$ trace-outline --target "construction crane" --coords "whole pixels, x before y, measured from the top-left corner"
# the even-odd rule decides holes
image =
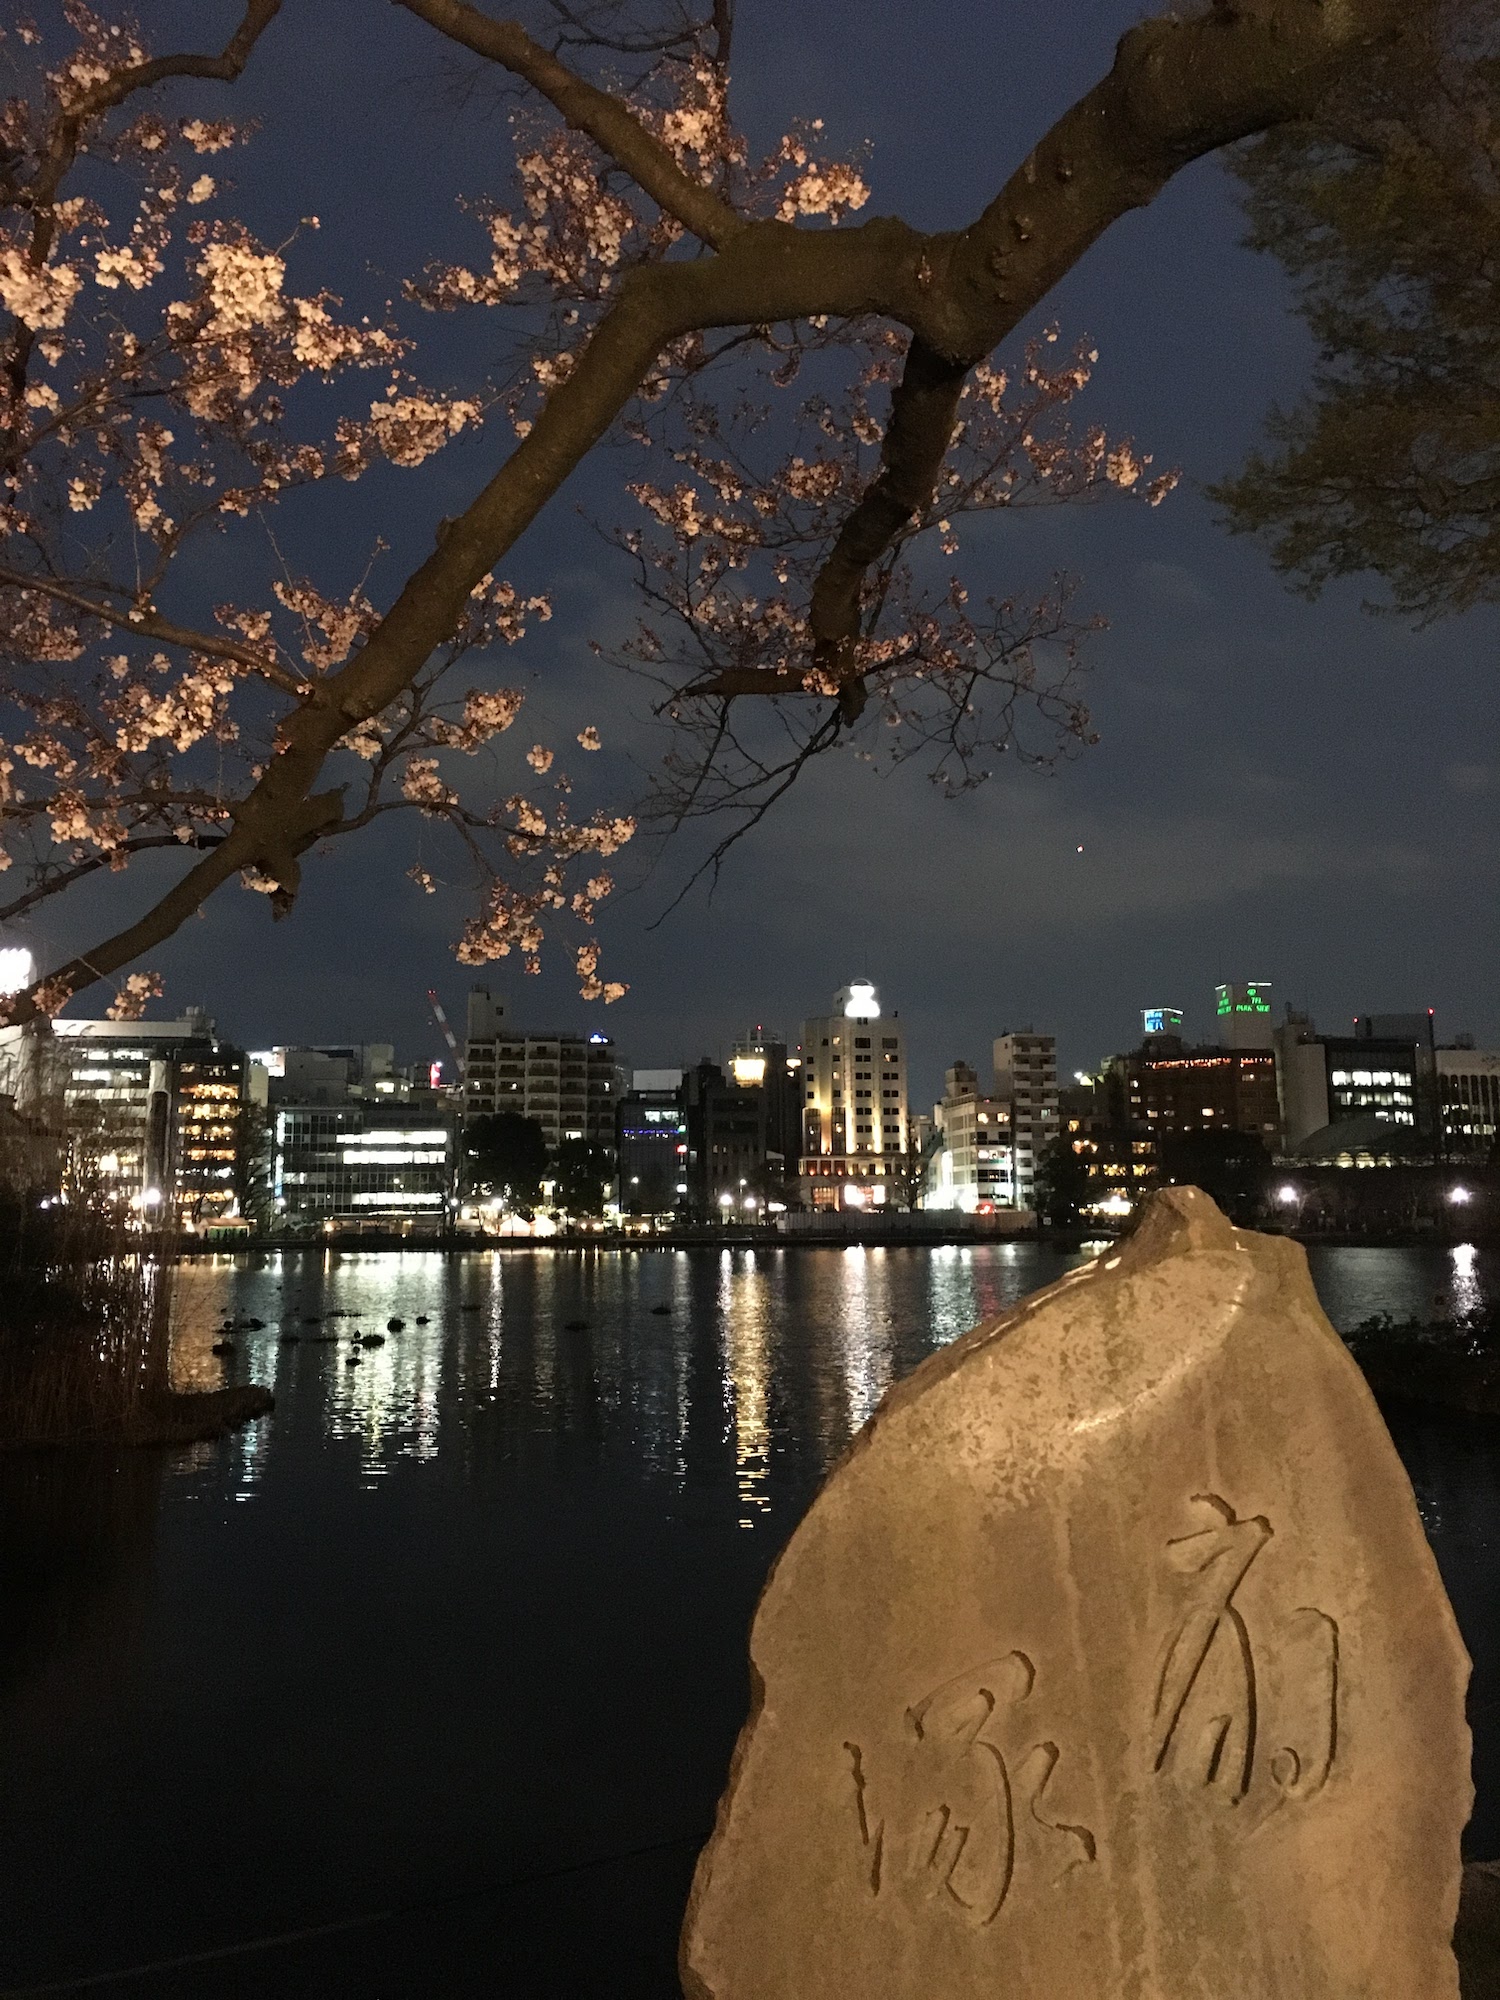
[[[427,989],[427,997],[432,1014],[452,1054],[456,1079],[461,1084],[464,1074],[464,1063],[456,1037],[447,1017],[436,989]]]

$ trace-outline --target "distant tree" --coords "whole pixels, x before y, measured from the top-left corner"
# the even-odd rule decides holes
[[[1424,621],[1500,597],[1500,149],[1496,136],[1500,81],[1500,0],[1438,0],[1412,10],[1397,36],[1343,75],[1306,118],[1285,122],[1233,158],[1245,190],[1253,245],[1280,258],[1299,290],[1299,308],[1319,347],[1310,395],[1293,410],[1273,410],[1267,429],[1277,451],[1252,454],[1241,474],[1212,489],[1232,530],[1260,536],[1278,569],[1310,598],[1334,578],[1372,571],[1389,586],[1388,609]]]
[[[1066,1227],[1076,1224],[1082,1208],[1091,1193],[1088,1164],[1064,1134],[1051,1140],[1041,1155],[1034,1183],[1034,1200],[1040,1219],[1053,1226]]]
[[[668,746],[652,808],[671,826],[712,811],[736,832],[757,821],[815,755],[851,743],[865,757],[918,756],[951,789],[975,783],[1040,720],[1045,758],[1093,739],[1076,680],[1077,622],[1059,588],[971,589],[946,567],[967,516],[1120,489],[1155,502],[1169,485],[1128,442],[1066,421],[1094,358],[1042,334],[1006,369],[990,359],[1108,228],[1213,149],[1315,111],[1344,70],[1407,15],[1411,0],[1241,0],[1137,23],[1105,72],[998,187],[950,183],[943,205],[967,224],[930,233],[889,215],[852,223],[869,194],[856,162],[827,157],[815,125],[792,130],[755,160],[729,111],[733,0],[522,0],[533,29],[460,0],[400,0],[406,14],[516,96],[509,157],[497,126],[467,198],[475,251],[346,307],[327,280],[375,261],[381,234],[324,253],[316,217],[284,213],[279,182],[260,190],[277,240],[264,243],[231,208],[256,163],[220,167],[253,133],[219,115],[247,63],[275,60],[279,0],[249,0],[218,47],[154,54],[124,8],[99,1],[6,20],[0,186],[0,858],[21,877],[0,921],[125,868],[136,891],[123,927],[54,963],[5,1009],[13,1021],[47,1015],[163,944],[225,884],[262,892],[276,916],[293,907],[306,854],[394,812],[424,815],[477,892],[457,949],[466,964],[517,953],[533,965],[548,926],[589,923],[612,882],[602,863],[636,831],[635,800],[575,813],[558,750],[600,748],[588,711],[570,714],[555,745],[504,738],[523,705],[497,662],[551,607],[500,573],[537,514],[606,435],[628,459],[610,532],[646,599],[622,663],[655,679]],[[347,480],[421,465],[456,437],[484,434],[489,456],[473,490],[437,519],[452,473],[403,503],[431,520],[431,545],[407,571],[329,565]],[[435,384],[420,336],[426,311],[464,313],[473,325],[461,384]],[[617,998],[587,934],[572,949],[585,996]],[[126,974],[117,1003],[138,1013],[154,975]]]
[[[1196,1186],[1211,1197],[1233,1221],[1249,1224],[1257,1219],[1265,1197],[1272,1159],[1263,1142],[1254,1135],[1228,1131],[1216,1132],[1203,1131],[1161,1136],[1158,1142],[1161,1181],[1171,1184]]]
[[[936,1148],[935,1143],[924,1152],[911,1145],[905,1154],[899,1154],[886,1161],[888,1197],[893,1209],[898,1212],[914,1212],[922,1206],[926,1191],[928,1167],[933,1152]],[[794,1187],[792,1199],[796,1200]]]
[[[547,1167],[548,1151],[540,1122],[509,1111],[485,1115],[475,1120],[464,1132],[463,1181],[467,1193],[502,1199],[514,1208],[530,1208],[540,1200],[540,1184]]]
[[[614,1167],[613,1155],[608,1149],[582,1140],[564,1140],[558,1148],[554,1165],[554,1177],[556,1181],[556,1204],[559,1209],[574,1216],[599,1217],[603,1214],[606,1189]]]

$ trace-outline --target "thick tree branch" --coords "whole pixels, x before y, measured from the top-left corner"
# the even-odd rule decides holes
[[[918,334],[894,398],[879,473],[845,525],[813,592],[812,623],[821,656],[841,674],[848,642],[856,632],[862,580],[913,514],[930,504],[945,456],[963,375],[1006,337],[1115,220],[1152,200],[1182,166],[1239,138],[1312,111],[1340,69],[1395,31],[1403,11],[1390,0],[1355,0],[1337,7],[1321,0],[1218,0],[1208,11],[1186,20],[1148,20],[1122,37],[1109,74],[1055,124],[972,226],[956,238],[934,242],[933,307],[925,340]]]
[[[463,0],[395,0],[444,35],[519,76],[553,104],[569,126],[589,136],[665,212],[713,248],[724,248],[747,226],[743,218],[679,166],[671,151],[645,128],[622,100],[584,81],[529,36],[518,22],[498,22]]]

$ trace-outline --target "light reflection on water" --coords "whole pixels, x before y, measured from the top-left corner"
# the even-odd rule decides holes
[[[12,1557],[0,1541],[0,1828],[0,1876],[29,1925],[0,1931],[0,1990],[281,1929],[700,1830],[709,1820],[745,1703],[745,1630],[763,1576],[824,1474],[888,1389],[933,1351],[1084,1260],[1033,1243],[979,1246],[577,1253],[540,1249],[462,1254],[368,1252],[200,1258],[182,1268],[172,1369],[182,1387],[252,1379],[275,1388],[275,1415],[217,1443],[45,1479],[0,1460]],[[243,1988],[212,1967],[169,1992],[212,2000],[229,1991],[304,1995],[668,1994],[692,1838],[648,1880],[619,1871],[518,1903],[476,1934],[450,1915],[417,1937],[391,1932],[267,1960]],[[1500,1850],[1500,1626],[1494,1588],[1500,1509],[1500,1426],[1403,1411],[1391,1421],[1475,1661],[1476,1852]],[[1459,1311],[1500,1295],[1495,1251],[1314,1250],[1313,1275],[1334,1323]],[[236,1321],[233,1356],[211,1354],[225,1319]],[[182,1856],[207,1853],[233,1865],[183,1869]]]
[[[254,1493],[281,1438],[309,1433],[356,1451],[360,1485],[381,1481],[403,1462],[431,1463],[466,1436],[475,1408],[499,1410],[507,1419],[499,1453],[515,1455],[518,1435],[573,1435],[680,1491],[689,1480],[696,1379],[711,1360],[740,1526],[770,1516],[778,1472],[801,1494],[839,1454],[895,1381],[927,1354],[1085,1260],[1092,1250],[1067,1253],[1030,1243],[933,1248],[749,1249],[615,1253],[498,1250],[456,1257],[392,1251],[202,1258],[182,1267],[174,1312],[173,1379],[180,1388],[207,1388],[235,1378],[268,1382],[279,1396],[276,1419],[244,1430],[213,1456],[218,1490]],[[1498,1291],[1495,1256],[1465,1244],[1449,1250],[1316,1249],[1309,1254],[1314,1278],[1334,1323],[1348,1328],[1382,1310],[1397,1318],[1473,1313]],[[236,1321],[234,1357],[224,1361],[210,1352],[225,1321]],[[200,1456],[178,1467],[189,1480],[204,1464]]]

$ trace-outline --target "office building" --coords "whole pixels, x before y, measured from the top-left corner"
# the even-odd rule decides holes
[[[303,1046],[282,1045],[250,1051],[251,1060],[265,1069],[269,1104],[338,1105],[369,1095],[394,1096],[411,1090],[417,1080],[396,1068],[392,1043]],[[423,1086],[430,1082],[426,1069],[418,1079]]]
[[[264,1097],[264,1079],[242,1050],[217,1039],[213,1021],[198,1008],[177,1019],[144,1022],[56,1018],[45,1033],[30,1027],[0,1030],[0,1090],[29,1116],[55,1132],[60,1146],[59,1166],[68,1177],[191,1230],[207,1229],[253,1205],[254,1137]]]
[[[933,1209],[983,1213],[1016,1207],[1010,1102],[1002,1097],[980,1093],[976,1071],[967,1063],[957,1062],[946,1071],[944,1097],[933,1113],[941,1137],[928,1165],[924,1206]]]
[[[767,1155],[767,1095],[759,1083],[740,1083],[707,1057],[688,1072],[685,1081],[689,1205],[698,1216],[757,1215],[768,1200],[784,1201],[785,1166],[779,1154],[773,1163]]]
[[[884,1016],[875,986],[867,978],[852,981],[835,995],[831,1013],[805,1022],[802,1040],[802,1121],[800,1175],[801,1202],[804,1207],[860,1207],[893,1205],[898,1164],[904,1161],[908,1140],[906,1050],[898,1019]]]
[[[373,1099],[277,1106],[273,1112],[273,1209],[277,1226],[293,1232],[439,1234],[451,1226],[455,1212],[457,1151],[456,1118],[452,1109],[438,1102],[419,1106]]]
[[[1463,1043],[1436,1049],[1436,1072],[1442,1112],[1444,1154],[1450,1158],[1487,1159],[1494,1153],[1500,1131],[1500,1051],[1480,1050]]]
[[[1142,1127],[1155,1138],[1203,1132],[1234,1132],[1256,1137],[1274,1151],[1280,1127],[1275,1058],[1271,1050],[1216,1046],[1187,1046],[1174,1037],[1149,1037],[1140,1050],[1119,1060],[1126,1088],[1125,1114],[1128,1125]]]
[[[1028,1031],[1004,1032],[993,1043],[994,1095],[1009,1106],[1014,1162],[1013,1174],[1016,1206],[1033,1208],[1036,1171],[1046,1150],[1060,1132],[1055,1036]]]
[[[1274,1032],[1282,1156],[1350,1165],[1388,1164],[1434,1152],[1438,1143],[1438,1076],[1430,1016],[1421,1013],[1355,1016],[1352,1035],[1321,1035],[1310,1018],[1290,1011]]]
[[[647,1215],[668,1213],[686,1204],[690,1190],[688,1180],[688,1129],[684,1071],[680,1069],[638,1069],[631,1073],[628,1088],[621,1094],[617,1108],[616,1149],[619,1205],[626,1214]]]
[[[738,1085],[757,1088],[764,1094],[765,1143],[768,1160],[779,1162],[784,1172],[795,1174],[800,1149],[803,1062],[800,1050],[790,1049],[785,1041],[757,1026],[752,1032],[735,1042],[729,1065],[729,1074]]]
[[[1105,1066],[1098,1076],[1081,1077],[1060,1092],[1061,1137],[1085,1169],[1086,1188],[1079,1208],[1112,1214],[1134,1205],[1155,1185],[1160,1173],[1155,1133],[1148,1125],[1132,1122],[1128,1112],[1128,1078],[1120,1061]]]
[[[525,1031],[507,1024],[504,1002],[493,997],[487,988],[476,986],[468,998],[463,1111],[467,1121],[497,1111],[512,1111],[539,1123],[550,1152],[572,1139],[612,1149],[616,1134],[616,1104],[620,1093],[613,1041],[600,1032],[583,1033]]]

